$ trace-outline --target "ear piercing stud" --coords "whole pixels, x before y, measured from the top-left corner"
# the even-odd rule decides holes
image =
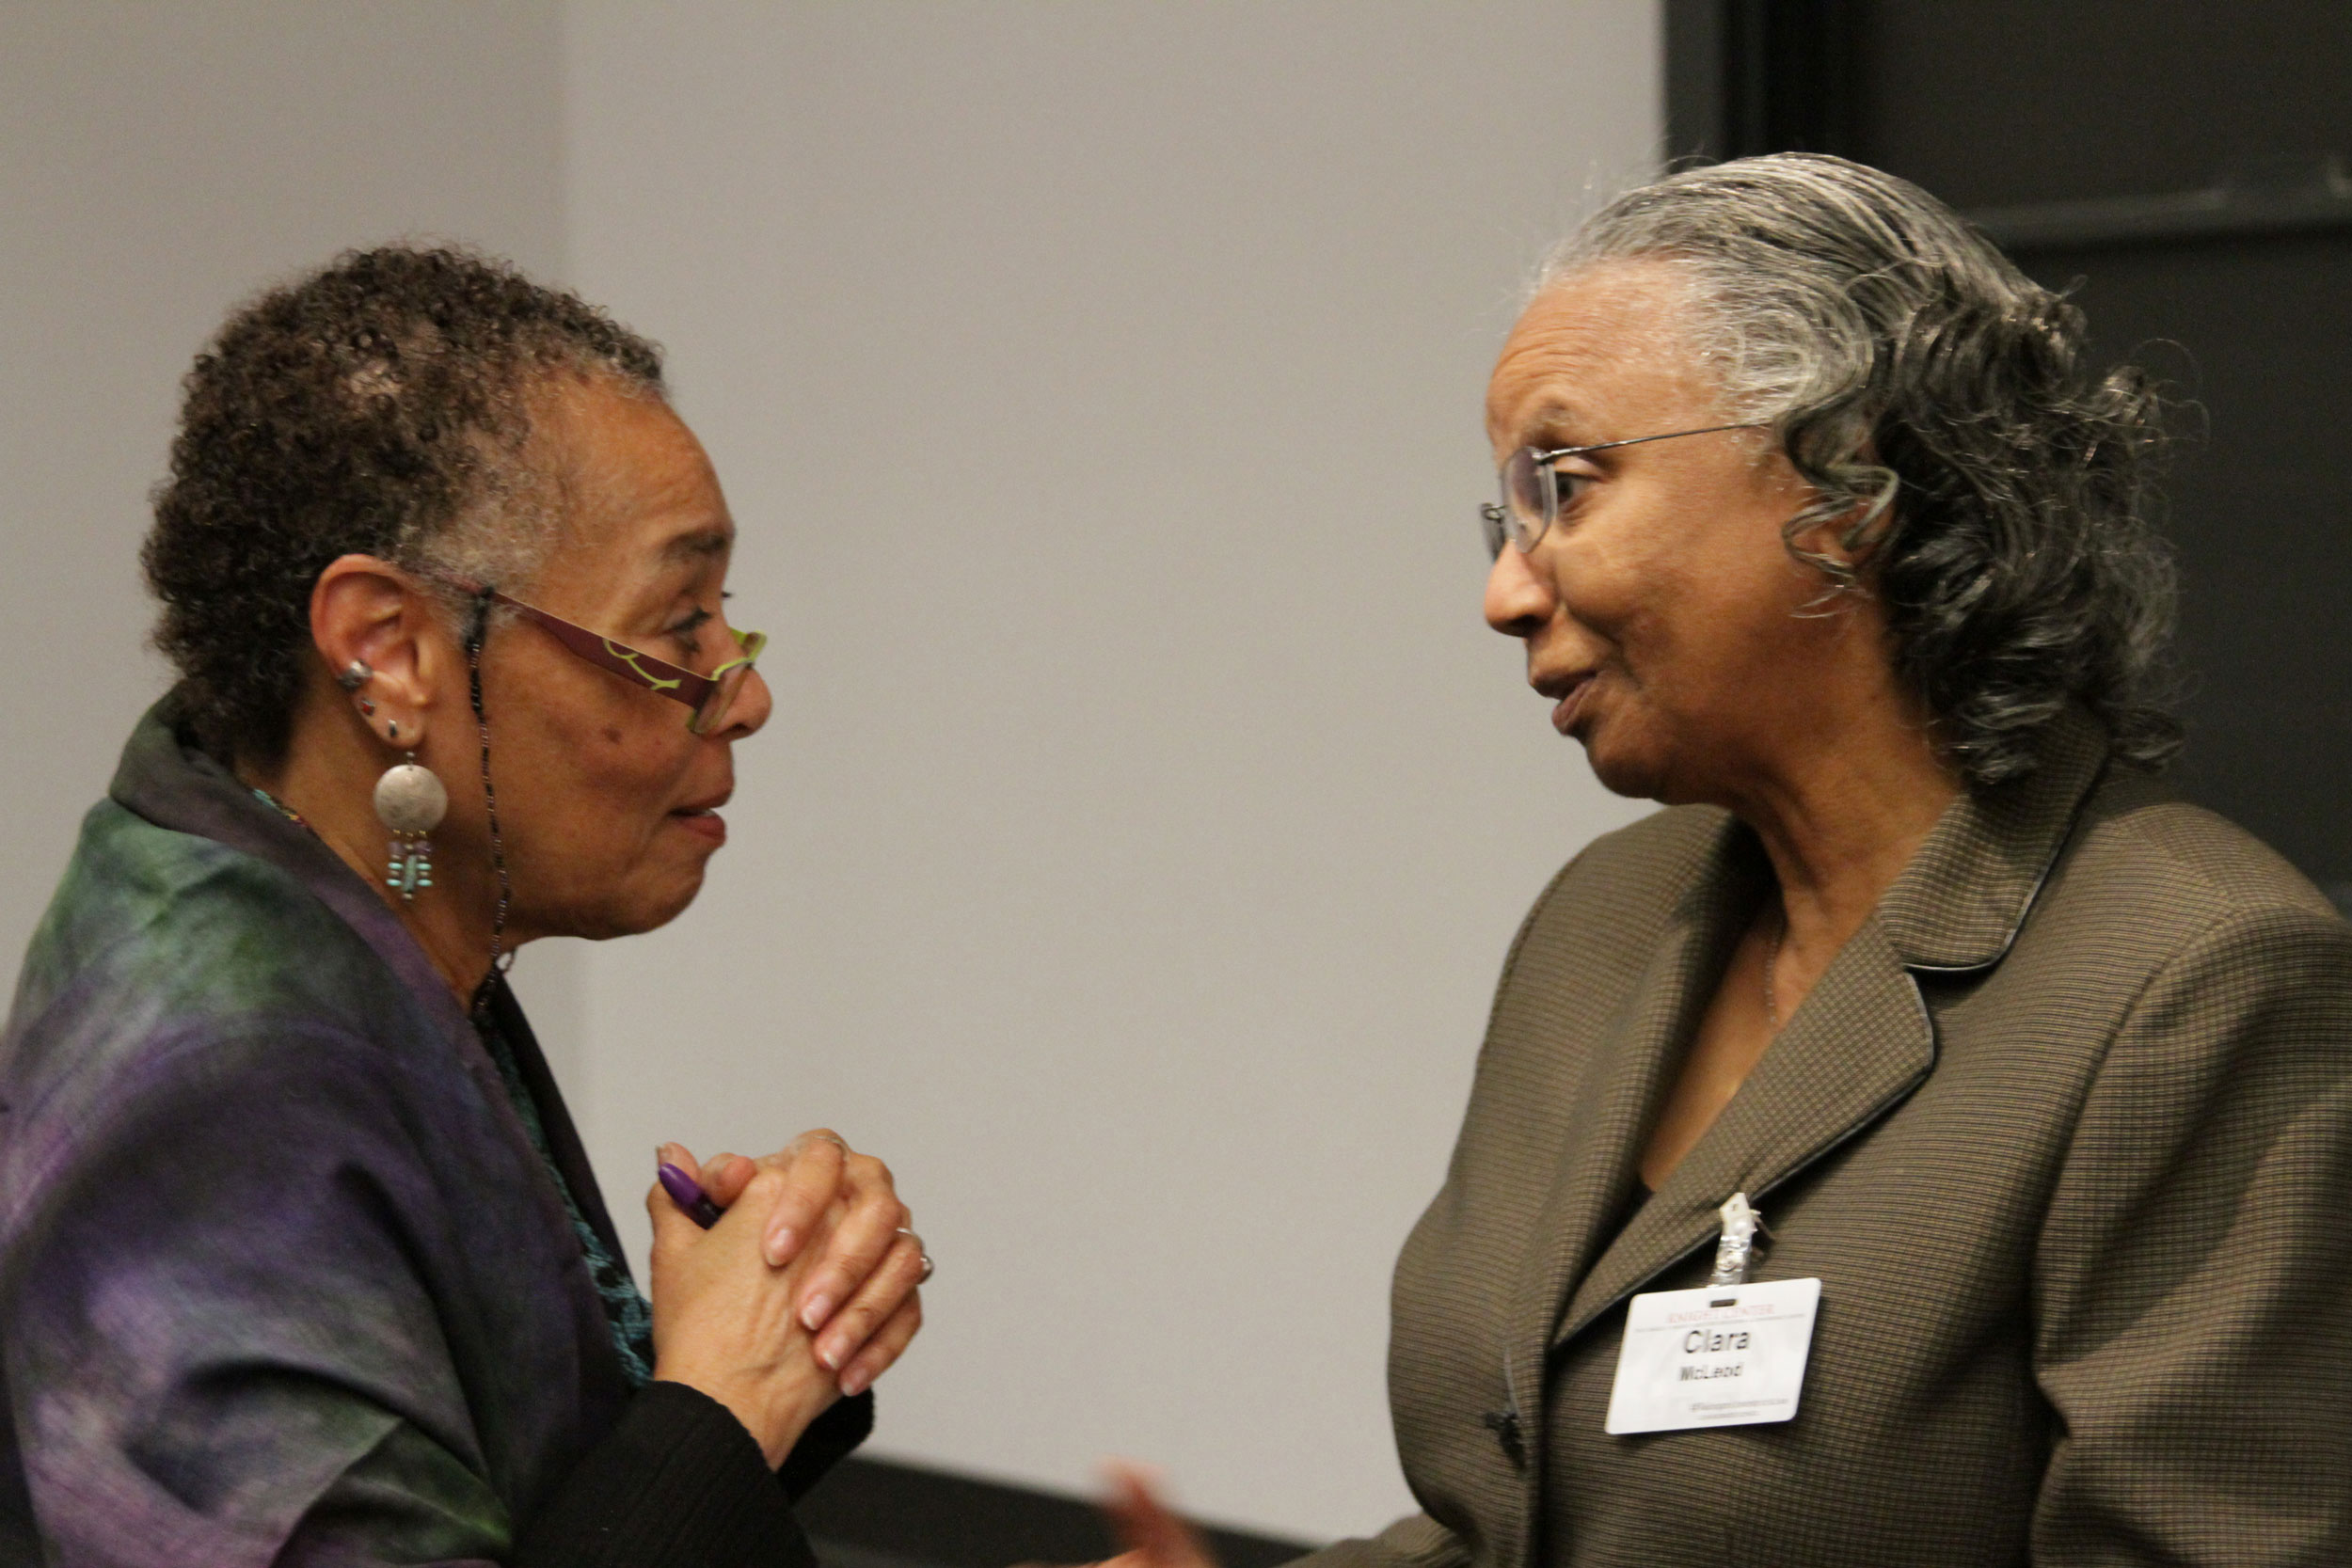
[[[338,685],[347,691],[355,691],[371,679],[373,672],[364,660],[353,659],[337,676]]]

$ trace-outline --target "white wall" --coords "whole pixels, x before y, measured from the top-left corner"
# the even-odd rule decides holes
[[[924,1340],[885,1385],[878,1451],[1029,1481],[1090,1489],[1099,1454],[1148,1456],[1207,1515],[1318,1536],[1369,1528],[1406,1507],[1384,1411],[1385,1290],[1394,1250],[1442,1173],[1500,956],[1527,900],[1568,852],[1632,810],[1603,796],[1521,683],[1518,650],[1481,626],[1473,504],[1490,491],[1479,396],[1524,270],[1588,197],[1642,170],[1660,140],[1658,19],[1646,0],[1504,3],[866,4],[572,6],[566,25],[568,255],[574,281],[670,346],[683,409],[711,448],[743,529],[737,603],[774,632],[775,722],[744,751],[731,841],[699,906],[671,930],[594,953],[580,1103],[606,1181],[630,1225],[657,1138],[754,1152],[819,1120],[891,1159],[941,1265]]]
[[[1658,136],[1656,16],[1649,1],[636,5],[470,0],[147,6],[25,0],[0,7],[0,657],[16,674],[0,698],[17,783],[0,841],[0,952],[19,952],[135,715],[162,685],[135,559],[187,360],[235,300],[343,247],[405,234],[466,237],[584,290],[671,345],[684,408],[712,447],[745,529],[739,599],[774,630],[779,718],[745,752],[734,836],[703,903],[668,933],[607,948],[534,947],[517,976],[574,1095],[625,1226],[658,1136],[754,1149],[822,1119],[891,1158],[943,1264],[924,1341],[885,1385],[881,1451],[1039,1483],[1088,1488],[1102,1452],[1155,1458],[1205,1513],[1317,1536],[1369,1528],[1402,1506],[1381,1387],[1389,1261],[1442,1168],[1499,954],[1527,899],[1560,858],[1630,809],[1602,797],[1519,683],[1515,651],[1478,626],[1479,389],[1524,268],[1587,195],[1641,170]]]
[[[355,245],[414,233],[468,237],[534,268],[561,270],[560,8],[551,0],[406,0],[399,6],[221,0],[181,6],[15,0],[0,8],[0,663],[12,673],[0,705],[11,784],[0,849],[0,974],[9,977],[70,850],[78,817],[103,792],[131,722],[167,682],[162,662],[142,651],[153,612],[139,579],[135,551],[149,523],[146,492],[164,473],[181,375],[230,307],[258,287]]]

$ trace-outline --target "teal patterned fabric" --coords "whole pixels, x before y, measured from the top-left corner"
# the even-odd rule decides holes
[[[653,1379],[652,1317],[650,1304],[636,1284],[624,1259],[609,1247],[584,1215],[550,1148],[539,1110],[516,1060],[513,1049],[492,1017],[479,1016],[475,1022],[486,1050],[499,1069],[518,1117],[562,1196],[611,1326],[616,1352],[633,1386],[642,1386]]]

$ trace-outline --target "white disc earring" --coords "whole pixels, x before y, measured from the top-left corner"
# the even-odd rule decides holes
[[[387,885],[400,894],[405,902],[412,902],[417,890],[432,887],[432,847],[428,834],[444,817],[448,803],[447,791],[436,773],[417,762],[412,751],[404,762],[389,768],[380,776],[373,793],[374,812],[391,836],[388,859]]]

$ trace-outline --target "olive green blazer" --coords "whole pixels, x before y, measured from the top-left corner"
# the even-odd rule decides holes
[[[1394,1279],[1391,1394],[1399,1454],[1422,1513],[1312,1559],[1318,1565],[1673,1565],[2342,1564],[2352,1560],[2352,933],[2310,884],[2258,841],[2106,757],[2097,725],[2070,713],[2029,780],[1960,800],[1793,1017],[1712,1130],[1629,1223],[1638,1151],[1739,932],[1770,884],[1754,835],[1719,810],[1670,809],[1595,843],[1539,898],[1508,957],[1449,1177],[1405,1246]],[[1724,1199],[1747,1192],[1774,1235],[1756,1278],[1820,1277],[1823,1292],[1800,1412],[1789,1423],[1611,1438],[1601,1430],[1629,1296],[1704,1284]]]

